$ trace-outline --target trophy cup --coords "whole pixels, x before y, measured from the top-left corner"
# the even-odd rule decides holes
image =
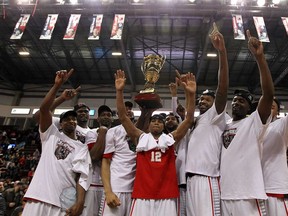
[[[158,80],[160,76],[159,74],[165,62],[166,57],[160,55],[150,54],[146,56],[145,56],[141,66],[141,69],[145,77],[146,82],[144,88],[144,90],[141,90],[140,93],[135,96],[134,100],[140,107],[147,108],[161,108],[162,106],[159,95],[155,93],[155,84]]]

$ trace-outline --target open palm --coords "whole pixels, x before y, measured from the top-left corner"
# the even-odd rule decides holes
[[[116,90],[123,90],[125,86],[125,82],[126,80],[124,71],[120,70],[117,70],[114,76],[115,76],[115,86]]]

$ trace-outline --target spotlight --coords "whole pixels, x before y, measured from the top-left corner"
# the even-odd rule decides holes
[[[257,0],[257,5],[260,6],[264,6],[265,4],[265,0]]]
[[[272,3],[278,5],[280,2],[280,0],[273,0]]]

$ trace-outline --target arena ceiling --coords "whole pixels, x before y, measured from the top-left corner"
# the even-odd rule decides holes
[[[259,76],[257,66],[247,47],[247,41],[233,39],[232,14],[242,14],[245,30],[250,29],[252,34],[256,36],[256,30],[253,20],[253,16],[263,16],[271,43],[263,43],[266,56],[276,88],[285,90],[288,86],[288,37],[280,17],[288,17],[288,8],[287,3],[278,7],[271,6],[259,7],[250,4],[239,6],[230,6],[226,0],[218,1],[196,1],[193,5],[181,0],[164,3],[160,1],[150,1],[134,4],[129,1],[119,0],[100,2],[89,0],[76,5],[66,4],[58,4],[41,0],[31,0],[30,5],[20,5],[10,2],[2,4],[0,23],[0,85],[2,89],[22,90],[26,84],[35,84],[40,85],[53,83],[56,70],[74,68],[76,72],[70,80],[73,87],[85,84],[99,85],[104,84],[112,87],[114,83],[114,74],[117,69],[122,69],[126,71],[128,77],[127,81],[135,91],[137,85],[144,85],[144,77],[141,70],[141,64],[145,55],[152,54],[166,55],[166,62],[160,74],[160,78],[156,85],[165,86],[175,79],[175,69],[185,72],[191,71],[196,75],[199,86],[216,86],[217,82],[218,58],[207,57],[207,53],[215,52],[208,36],[215,21],[225,38],[229,64],[230,78],[230,87],[244,87],[254,92],[259,88]],[[51,12],[59,15],[51,40],[40,40],[39,38],[47,17]],[[113,19],[115,14],[126,14],[122,40],[110,40]],[[103,19],[100,39],[91,41],[87,39],[93,14],[103,14]],[[71,14],[81,14],[80,23],[74,40],[62,40]],[[21,40],[11,40],[10,37],[21,14],[32,14]],[[29,50],[30,56],[20,56],[19,51],[23,49]],[[122,56],[111,56],[114,51],[122,52]]]

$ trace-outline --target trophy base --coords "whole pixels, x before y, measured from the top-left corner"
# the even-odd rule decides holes
[[[140,107],[149,109],[162,108],[161,100],[159,95],[154,93],[139,93],[139,94],[135,96],[134,100]]]

